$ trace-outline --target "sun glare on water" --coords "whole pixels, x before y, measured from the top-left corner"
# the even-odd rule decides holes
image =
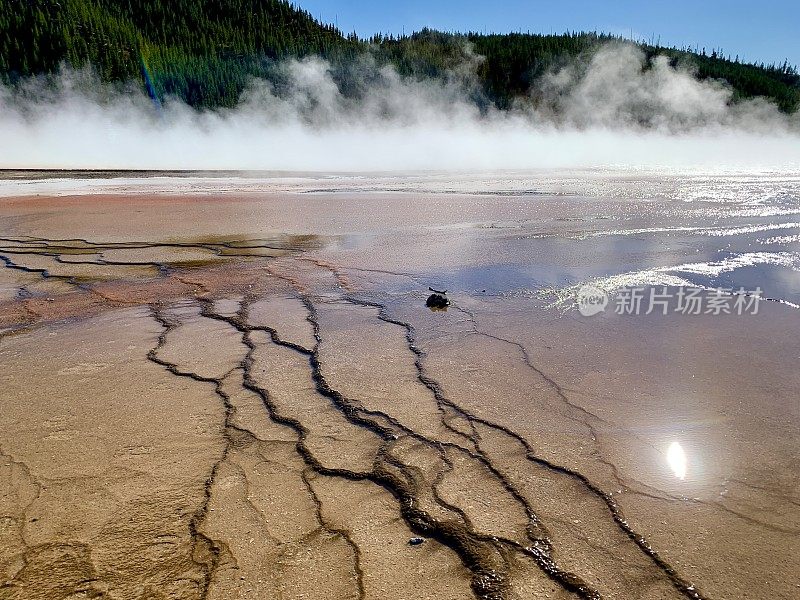
[[[673,442],[667,450],[667,461],[675,476],[681,479],[685,479],[687,470],[687,457],[681,445],[677,442]]]

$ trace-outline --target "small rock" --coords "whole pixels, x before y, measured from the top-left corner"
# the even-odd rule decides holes
[[[423,544],[425,541],[425,539],[420,537],[414,537],[409,540],[409,545],[415,546]]]
[[[447,308],[451,304],[447,297],[440,293],[434,293],[429,296],[426,302],[426,307],[433,309],[443,309]]]

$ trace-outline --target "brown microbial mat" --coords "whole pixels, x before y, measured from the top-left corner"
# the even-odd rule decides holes
[[[678,286],[667,266],[719,262],[718,249],[736,242],[698,233],[705,209],[655,198],[633,217],[629,202],[612,197],[450,194],[321,192],[237,195],[93,196],[6,198],[0,204],[0,599],[469,599],[789,599],[798,597],[800,507],[798,370],[800,314],[792,305],[792,268],[776,278],[770,265],[757,265],[746,283],[774,284],[759,313],[745,317],[671,314],[584,316],[562,298],[576,283],[621,277]],[[448,311],[428,311],[429,286],[448,291]],[[657,237],[671,227],[676,236],[704,235],[695,245]],[[730,226],[741,230],[743,214],[729,214]]]

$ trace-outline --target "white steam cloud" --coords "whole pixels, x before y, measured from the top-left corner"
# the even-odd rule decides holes
[[[284,63],[287,86],[279,92],[266,81],[254,80],[235,109],[198,111],[172,99],[159,111],[136,85],[122,88],[102,84],[88,71],[64,71],[55,79],[34,78],[15,90],[0,87],[0,168],[42,168],[341,171],[520,169],[599,166],[800,169],[800,116],[782,114],[773,104],[761,99],[731,104],[732,91],[721,82],[696,80],[689,71],[672,67],[664,56],[655,58],[646,70],[646,58],[635,46],[616,44],[599,49],[587,63],[577,63],[543,78],[531,99],[521,101],[511,110],[480,109],[469,99],[471,63],[443,80],[403,79],[391,68],[373,69],[357,100],[341,94],[327,63],[316,58]]]

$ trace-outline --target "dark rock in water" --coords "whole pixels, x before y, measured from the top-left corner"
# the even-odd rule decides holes
[[[443,294],[439,293],[434,293],[428,297],[426,302],[426,306],[433,309],[442,309],[447,308],[450,304],[449,300]]]
[[[409,540],[409,545],[415,546],[423,544],[425,541],[425,539],[420,537],[414,537]]]

